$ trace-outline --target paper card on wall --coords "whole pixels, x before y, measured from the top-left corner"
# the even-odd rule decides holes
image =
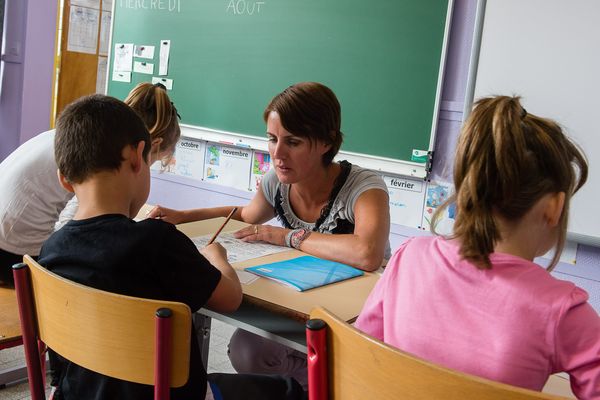
[[[98,59],[97,71],[96,88],[96,93],[103,94],[107,93],[106,92],[107,68],[108,61],[106,57],[99,56]]]
[[[115,45],[114,58],[113,71],[132,72],[133,54],[133,43],[116,43]]]
[[[90,8],[75,6],[71,6],[70,11],[68,33],[67,50],[73,52],[78,52],[92,54],[96,54],[98,40],[99,10]]]
[[[85,7],[89,8],[98,9],[100,8],[100,0],[70,0],[70,7],[77,6]]]
[[[113,71],[112,77],[112,81],[130,83],[131,81],[131,72]]]
[[[431,222],[434,212],[447,200],[454,190],[453,185],[449,183],[431,181],[427,183],[425,206],[423,212],[423,216],[422,229],[426,230],[430,230]],[[439,219],[436,227],[436,231],[441,234],[448,234],[452,233],[453,226],[456,212],[456,208],[454,204],[450,204],[444,211],[444,213]]]
[[[269,153],[257,151],[254,151],[253,156],[252,167],[250,181],[250,185],[249,189],[254,192],[259,191],[260,183],[264,175],[270,170],[271,166],[271,158]]]
[[[215,144],[208,144],[206,148],[204,175],[205,181],[236,188],[242,190],[248,190],[249,180],[249,175],[251,166],[252,150],[244,148],[217,145]]]
[[[202,180],[204,173],[204,157],[206,145],[206,142],[184,138],[181,138],[177,144],[172,168],[167,171],[172,172],[178,175],[188,177],[195,179]]]
[[[102,8],[103,10],[112,11],[112,8],[113,0],[102,0]]]
[[[425,182],[421,180],[408,179],[404,177],[382,176],[388,188],[389,194],[390,218],[392,223],[417,228],[421,226],[424,199],[425,195]]]
[[[173,85],[173,81],[172,79],[156,77],[153,77],[152,80],[152,84],[160,83],[164,85],[165,86],[167,90],[172,90]]]
[[[154,70],[154,64],[152,63],[143,62],[139,61],[134,61],[133,72],[152,75]]]
[[[159,67],[159,75],[167,75],[168,71],[168,64],[169,60],[170,48],[171,40],[160,40]]]
[[[137,45],[135,46],[134,55],[136,57],[149,59],[153,59],[154,57],[155,46],[143,45]]]
[[[101,15],[100,28],[100,32],[99,55],[107,55],[108,53],[109,39],[111,23],[111,12],[102,11]]]

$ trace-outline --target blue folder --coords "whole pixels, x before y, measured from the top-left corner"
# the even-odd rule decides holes
[[[291,287],[298,291],[303,291],[348,279],[364,275],[363,271],[357,269],[341,263],[326,260],[311,256],[303,256],[298,258],[245,268],[246,271],[274,280]]]

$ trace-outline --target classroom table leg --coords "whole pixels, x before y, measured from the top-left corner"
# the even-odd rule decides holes
[[[201,352],[202,362],[206,371],[208,368],[208,360],[210,340],[211,318],[197,312],[192,315],[192,318],[196,335],[196,336]]]

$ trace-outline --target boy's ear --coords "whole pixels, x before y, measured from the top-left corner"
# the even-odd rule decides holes
[[[135,173],[139,172],[142,167],[147,164],[147,160],[145,160],[144,155],[145,141],[140,141],[131,153],[131,163],[132,169]]]
[[[60,170],[57,169],[57,173],[58,179],[62,187],[66,190],[72,193],[74,193],[74,190],[72,185],[60,171]]]
[[[565,201],[565,192],[557,192],[559,193],[554,193],[549,196],[545,209],[544,216],[547,222],[550,227],[554,227],[558,225],[564,209]]]

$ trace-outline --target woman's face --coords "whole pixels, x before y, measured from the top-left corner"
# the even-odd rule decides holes
[[[296,136],[287,131],[282,125],[280,118],[277,112],[273,111],[268,115],[267,126],[268,148],[277,175],[280,182],[288,184],[295,183],[311,177],[315,170],[324,168],[322,161],[322,156],[328,151],[330,146],[319,141],[311,142],[309,138]]]

